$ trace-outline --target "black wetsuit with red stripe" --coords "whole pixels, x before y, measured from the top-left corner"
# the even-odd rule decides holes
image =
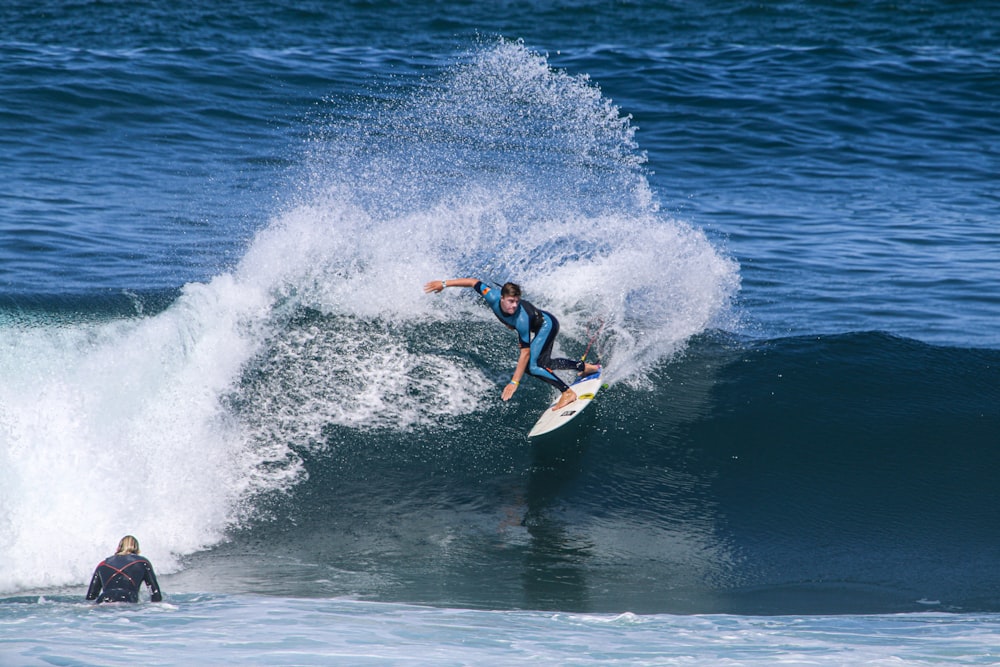
[[[152,602],[158,602],[163,599],[151,563],[141,556],[133,554],[117,554],[102,561],[96,568],[85,599],[101,602],[138,602],[140,586],[144,582],[149,588]]]

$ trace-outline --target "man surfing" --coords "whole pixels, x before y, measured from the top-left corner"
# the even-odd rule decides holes
[[[430,281],[423,286],[425,293],[439,293],[447,287],[467,287],[475,289],[484,299],[499,320],[518,334],[520,346],[518,363],[511,379],[502,392],[502,400],[508,401],[516,391],[525,372],[557,388],[562,394],[551,410],[558,410],[577,400],[577,395],[569,386],[553,373],[553,369],[558,370],[575,369],[580,375],[589,375],[598,371],[600,366],[564,358],[551,358],[551,349],[559,329],[559,322],[552,314],[537,308],[522,298],[519,285],[508,282],[498,291],[475,277],[459,279]]]

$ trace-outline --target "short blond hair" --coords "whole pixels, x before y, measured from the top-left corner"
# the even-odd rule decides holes
[[[116,555],[133,554],[140,554],[139,544],[136,538],[130,535],[125,535],[120,541],[117,548]]]

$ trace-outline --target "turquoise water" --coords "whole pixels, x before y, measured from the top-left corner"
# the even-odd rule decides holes
[[[552,663],[989,663],[997,653],[999,526],[994,478],[1000,429],[1000,232],[997,10],[987,4],[713,3],[432,4],[374,3],[96,3],[6,3],[0,14],[0,460],[0,656],[6,664],[241,663],[505,664],[533,658]],[[562,351],[602,361],[610,387],[570,429],[534,443],[524,437],[550,390],[529,380],[509,404],[496,400],[515,360],[516,344],[469,293],[422,294],[426,280],[467,275],[522,283],[529,299],[560,316]],[[167,604],[98,609],[80,601],[93,568],[126,532],[137,535],[160,576]]]
[[[171,602],[132,609],[97,608],[63,600],[48,600],[7,611],[4,618],[30,624],[45,636],[0,644],[0,658],[19,665],[86,664],[116,665],[235,664],[303,665],[470,664],[515,665],[531,661],[547,664],[601,665],[740,664],[950,664],[971,665],[996,663],[997,616],[924,614],[885,616],[816,616],[800,617],[603,615],[521,611],[496,612],[365,603],[351,600],[181,595]]]

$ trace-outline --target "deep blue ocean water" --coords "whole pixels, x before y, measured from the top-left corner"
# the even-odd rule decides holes
[[[993,475],[1000,461],[1000,10],[989,3],[719,2],[697,3],[102,2],[41,0],[0,6],[0,556],[0,661],[4,664],[564,664],[992,664],[1000,652],[1000,495]],[[521,282],[529,300],[559,315],[561,351],[602,361],[610,384],[587,413],[553,436],[530,442],[524,437],[551,390],[529,379],[508,404],[497,400],[516,359],[516,342],[467,290],[423,295],[426,280],[464,276]],[[135,534],[158,571],[167,602],[121,610],[82,602],[91,571],[125,533]]]

